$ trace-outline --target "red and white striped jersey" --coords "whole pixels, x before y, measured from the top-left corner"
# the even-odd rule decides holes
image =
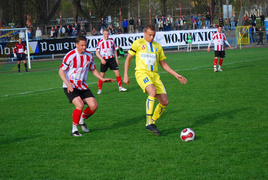
[[[99,51],[99,52],[103,59],[109,59],[114,57],[114,50],[117,50],[117,47],[113,39],[109,38],[108,40],[102,39],[98,42],[96,50]]]
[[[65,75],[69,82],[74,83],[74,84],[73,88],[81,90],[85,90],[89,88],[86,82],[87,80],[89,70],[91,70],[96,69],[96,68],[92,54],[88,51],[84,52],[86,53],[80,54],[78,53],[77,48],[73,50],[68,52],[63,59],[63,61],[60,67],[65,73]],[[66,85],[63,81],[63,87],[66,88],[68,87]]]
[[[229,44],[224,33],[221,33],[217,32],[213,34],[212,37],[211,42],[210,40],[209,46],[209,48],[211,44],[214,40],[214,50],[217,51],[223,51],[225,50],[224,46],[224,42],[229,45]]]
[[[15,46],[14,51],[14,53],[19,54],[25,54],[25,50],[27,50],[25,43],[20,43],[22,44],[17,43]]]

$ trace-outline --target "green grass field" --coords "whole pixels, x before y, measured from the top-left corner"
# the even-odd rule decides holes
[[[267,48],[257,48],[255,49],[239,49],[226,51],[227,56],[222,67],[224,72],[213,73],[213,66],[214,52],[167,53],[167,63],[180,74],[186,77],[188,81],[187,85],[182,85],[172,76],[160,68],[159,73],[167,91],[170,103],[162,117],[156,123],[163,135],[157,136],[145,130],[145,101],[147,97],[138,86],[134,77],[134,58],[131,65],[129,73],[130,81],[127,92],[118,92],[117,83],[104,83],[102,95],[96,95],[97,89],[97,79],[90,73],[88,83],[98,102],[99,107],[95,114],[86,122],[91,132],[79,137],[71,137],[71,130],[72,122],[71,115],[75,107],[70,104],[62,89],[62,82],[57,72],[62,61],[40,62],[33,62],[29,73],[25,73],[22,65],[22,73],[17,73],[17,68],[15,64],[0,65],[0,74],[1,88],[0,102],[1,106],[0,147],[1,158],[0,163],[0,179],[187,179],[268,179],[268,95],[267,91],[268,69]],[[187,127],[194,129],[197,136],[196,140],[192,142],[182,142],[179,137],[180,131]],[[120,58],[121,75],[123,76],[124,59]],[[108,71],[106,77],[116,78],[112,71]],[[95,59],[98,69],[100,64],[99,60]]]

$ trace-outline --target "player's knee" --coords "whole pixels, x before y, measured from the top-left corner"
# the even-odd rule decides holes
[[[80,110],[83,110],[84,106],[84,104],[79,104],[75,106],[77,107],[76,108]]]
[[[78,100],[77,102],[76,98],[74,101],[73,99],[73,104],[75,105],[76,109],[83,110],[84,106],[84,102],[82,100],[80,101]]]
[[[169,100],[166,100],[161,103],[163,106],[167,106],[169,104]]]
[[[95,104],[91,106],[90,105],[90,109],[93,111],[96,111],[98,107],[98,106],[99,105]]]
[[[118,70],[114,71],[114,72],[117,77],[121,75],[120,74],[119,70]]]
[[[149,94],[149,96],[154,97],[156,97],[156,91],[151,91],[147,94]]]

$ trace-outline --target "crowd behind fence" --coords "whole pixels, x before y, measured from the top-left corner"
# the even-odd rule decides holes
[[[200,29],[217,28],[220,24],[225,31],[233,31],[238,25],[239,20],[234,14],[229,18],[224,18],[220,15],[216,16],[212,19],[209,12],[206,14],[197,14],[199,15],[192,14],[189,16],[163,16],[156,16],[151,19],[145,18],[138,18],[130,17],[129,19],[123,18],[121,22],[117,19],[113,21],[108,21],[108,18],[102,18],[98,21],[91,21],[91,22],[80,20],[82,21],[67,24],[59,25],[54,25],[46,26],[43,30],[39,27],[29,27],[27,32],[28,34],[29,41],[33,40],[65,38],[74,37],[78,35],[92,36],[101,35],[104,29],[108,29],[111,34],[120,34],[139,33],[143,31],[144,26],[151,23],[155,26],[156,31],[172,31],[181,30]],[[267,34],[268,34],[267,30],[268,28],[264,26],[264,22],[265,18],[262,13],[258,18],[254,13],[250,15],[245,14],[243,21],[243,25],[249,26],[249,33],[251,38],[251,42],[255,42],[258,35],[259,27],[262,27],[262,31],[264,31],[268,40]],[[25,34],[22,30],[17,36],[25,40]],[[0,38],[0,42],[11,40],[5,37],[6,38]]]

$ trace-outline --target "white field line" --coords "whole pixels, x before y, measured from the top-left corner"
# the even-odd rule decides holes
[[[63,88],[61,87],[57,87],[55,88],[39,89],[40,90],[29,91],[18,93],[12,94],[8,94],[1,96],[4,97],[19,95],[29,94],[31,93],[42,92],[50,90],[58,89],[59,88]],[[181,69],[175,70],[176,72],[187,71],[202,69],[213,69],[213,64],[209,66],[196,67],[185,69]],[[224,63],[224,65],[227,65],[236,64],[248,62],[257,61],[262,60],[267,58],[258,58],[260,59],[250,60],[246,60],[238,62],[234,62]],[[88,83],[88,85],[96,84],[99,82],[91,82],[93,83]],[[169,73],[165,71],[163,72],[159,72],[159,74],[164,74]],[[131,76],[131,77],[128,78],[130,79],[135,78],[135,76]]]

